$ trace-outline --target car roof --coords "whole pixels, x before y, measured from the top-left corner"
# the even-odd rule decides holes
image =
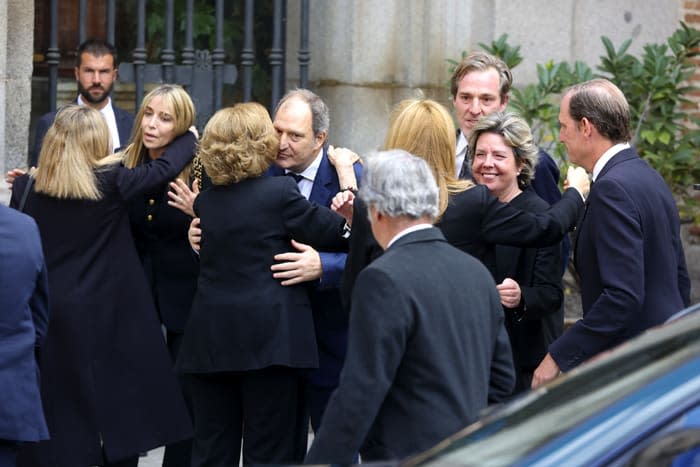
[[[591,446],[600,440],[600,451],[615,455],[610,442],[639,432],[639,426],[630,424],[663,419],[660,415],[671,415],[669,407],[681,408],[682,403],[698,403],[694,398],[700,398],[700,303],[674,317],[662,326],[654,328],[537,389],[532,391],[489,413],[476,422],[425,452],[403,461],[401,465],[510,465],[521,461],[525,464],[561,465],[562,459],[555,456],[575,452],[584,465],[591,465],[590,457],[598,451]],[[581,456],[583,450],[589,457]],[[572,457],[567,457],[568,466]]]

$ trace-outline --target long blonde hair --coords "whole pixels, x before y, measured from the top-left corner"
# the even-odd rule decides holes
[[[63,199],[78,199],[97,200],[102,197],[97,182],[95,170],[105,166],[121,162],[122,158],[117,155],[111,155],[110,133],[105,120],[100,112],[89,107],[70,104],[60,110],[44,138],[40,155],[41,166],[34,173],[36,192]]]
[[[426,160],[434,174],[438,187],[440,200],[439,207],[439,217],[447,207],[449,195],[458,193],[474,186],[473,182],[456,178],[454,173],[455,161],[455,131],[453,121],[447,109],[436,101],[429,99],[414,99],[402,100],[395,108],[390,119],[389,128],[384,145],[384,150],[395,149],[402,149]]]
[[[143,133],[141,126],[146,109],[155,97],[160,96],[170,107],[175,120],[175,133],[178,137],[183,134],[194,124],[196,115],[194,105],[189,95],[181,86],[173,84],[162,84],[150,91],[143,99],[139,110],[134,121],[134,126],[129,144],[123,152],[126,167],[132,168],[150,161],[148,151],[143,142]],[[188,183],[191,167],[191,162],[177,177]]]

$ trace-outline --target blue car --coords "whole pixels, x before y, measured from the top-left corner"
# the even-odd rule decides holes
[[[486,414],[478,421],[428,451],[401,462],[405,466],[663,466],[700,466],[700,303],[684,311],[662,326],[653,329],[538,389]]]

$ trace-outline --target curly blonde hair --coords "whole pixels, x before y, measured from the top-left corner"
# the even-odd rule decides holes
[[[198,155],[208,176],[214,185],[228,185],[249,178],[254,178],[263,174],[275,160],[279,147],[279,139],[266,109],[260,103],[239,103],[232,107],[221,109],[214,114],[206,125],[199,147]]]

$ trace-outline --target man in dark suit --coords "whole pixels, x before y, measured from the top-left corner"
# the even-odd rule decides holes
[[[337,386],[340,372],[344,361],[347,344],[348,316],[343,310],[338,289],[346,258],[346,253],[318,252],[310,246],[294,241],[293,245],[296,250],[274,256],[277,263],[272,266],[273,276],[286,286],[302,283],[308,284],[319,355],[319,368],[308,373],[305,391],[306,397],[305,405],[310,417],[312,428],[317,431],[329,397]],[[327,141],[329,126],[329,110],[320,97],[308,90],[296,89],[288,92],[280,101],[275,111],[273,123],[280,137],[280,146],[275,166],[270,169],[269,175],[290,175],[294,177],[303,196],[317,204],[329,207],[333,197],[341,188],[335,168],[329,161]],[[307,420],[302,420],[301,425],[302,444],[306,443]],[[361,165],[355,164],[355,173],[358,180],[361,174]]]
[[[577,228],[577,238],[574,248],[575,265],[580,275],[583,317],[549,347],[549,351],[535,372],[532,386],[537,386],[576,366],[595,355],[639,334],[647,328],[663,323],[670,316],[689,304],[690,286],[680,235],[680,222],[674,198],[661,176],[645,162],[627,142],[631,140],[629,106],[622,92],[611,81],[596,79],[573,86],[565,91],[559,112],[560,140],[566,145],[570,160],[580,165],[592,174],[593,181],[582,218]]]
[[[438,188],[427,162],[402,150],[392,150],[367,157],[360,197],[368,206],[374,237],[386,252],[361,272],[353,290],[348,351],[339,386],[331,398],[321,425],[306,459],[306,463],[349,463],[358,449],[364,461],[399,459],[423,450],[469,424],[487,404],[491,385],[509,393],[514,385],[512,358],[499,297],[490,273],[479,261],[449,245],[438,229],[432,226],[438,211]],[[471,287],[463,287],[465,277]]]
[[[76,59],[76,65],[74,71],[79,93],[75,103],[88,106],[100,111],[107,121],[112,141],[112,147],[114,151],[127,145],[132,129],[134,118],[132,114],[112,105],[110,96],[117,76],[117,55],[115,47],[104,40],[90,39],[80,44],[77,50]],[[35,144],[29,160],[29,166],[37,166],[44,136],[55,119],[56,111],[42,115],[37,122],[35,132]]]
[[[48,327],[48,280],[38,228],[31,218],[0,204],[0,395],[0,467],[15,466],[18,442],[34,442],[48,439],[48,432],[42,407],[39,385],[39,375],[36,360]]]

